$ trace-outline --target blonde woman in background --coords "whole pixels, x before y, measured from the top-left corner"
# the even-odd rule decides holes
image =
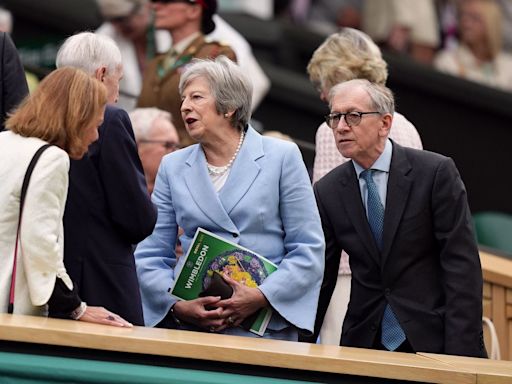
[[[459,42],[458,46],[452,49],[445,49],[438,53],[434,63],[436,68],[444,72],[469,80],[477,82],[493,87],[501,88],[508,91],[512,90],[512,55],[502,51],[502,16],[500,6],[493,0],[466,0],[458,3],[458,18]]]

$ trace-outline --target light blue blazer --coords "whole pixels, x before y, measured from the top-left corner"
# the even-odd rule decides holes
[[[180,270],[183,262],[183,257],[177,262],[174,250],[178,226],[184,228],[184,233],[180,238],[185,254],[197,229],[201,227],[263,255],[279,266],[278,270],[268,277],[259,287],[273,308],[274,314],[268,329],[280,332],[291,325],[302,330],[313,331],[319,294],[324,268],[324,239],[318,211],[307,171],[298,148],[294,143],[262,136],[249,127],[241,149],[231,168],[227,181],[220,191],[216,192],[208,174],[205,156],[200,145],[196,144],[165,156],[160,165],[152,198],[158,209],[158,219],[153,233],[138,246],[135,255],[146,325],[154,326],[164,318],[175,301],[168,293],[168,289],[174,284],[175,270]],[[246,332],[238,329],[236,334]],[[233,333],[231,328],[227,333]]]

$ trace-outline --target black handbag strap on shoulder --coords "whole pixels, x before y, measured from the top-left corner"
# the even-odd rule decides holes
[[[23,208],[26,195],[32,172],[36,165],[38,160],[44,151],[52,145],[50,144],[45,144],[38,149],[33,156],[26,171],[22,185],[20,197],[19,217],[18,222],[15,247],[14,253],[14,257],[11,280],[9,298],[8,313],[13,313],[14,307],[14,294],[15,288],[17,259],[18,243],[21,224]]]

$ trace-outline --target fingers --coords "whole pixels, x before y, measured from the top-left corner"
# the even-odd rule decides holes
[[[232,315],[227,317],[225,321],[226,325],[230,327],[237,327],[241,325],[245,318],[244,317],[239,315],[240,314],[234,314]]]
[[[220,300],[221,302],[221,297],[219,296],[207,296],[205,297],[200,297],[194,300],[195,301],[205,307],[208,306],[215,306]]]
[[[133,327],[133,324],[130,323],[120,316],[116,314],[112,313],[110,313],[106,318],[107,321],[111,322],[110,325],[124,327]]]
[[[107,325],[121,327],[133,327],[133,325],[118,315],[109,311],[102,307],[98,307],[88,306],[84,315],[79,319],[82,321]]]
[[[234,288],[237,288],[240,284],[239,282],[233,279],[227,275],[223,273],[221,273],[221,275],[226,282]]]
[[[220,320],[220,324],[213,324],[208,327],[207,327],[209,331],[213,333],[220,332],[224,330],[229,327],[222,321],[224,320]]]

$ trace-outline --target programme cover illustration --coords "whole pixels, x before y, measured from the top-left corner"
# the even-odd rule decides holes
[[[175,284],[170,291],[171,295],[184,300],[190,300],[199,297],[202,291],[208,287],[215,272],[223,274],[249,287],[258,287],[266,277],[276,270],[277,266],[265,258],[247,249],[220,237],[202,228],[198,228],[185,260],[184,265],[175,280]],[[253,322],[249,330],[254,333],[262,336],[264,333],[272,314],[271,308],[264,308],[255,314]]]

